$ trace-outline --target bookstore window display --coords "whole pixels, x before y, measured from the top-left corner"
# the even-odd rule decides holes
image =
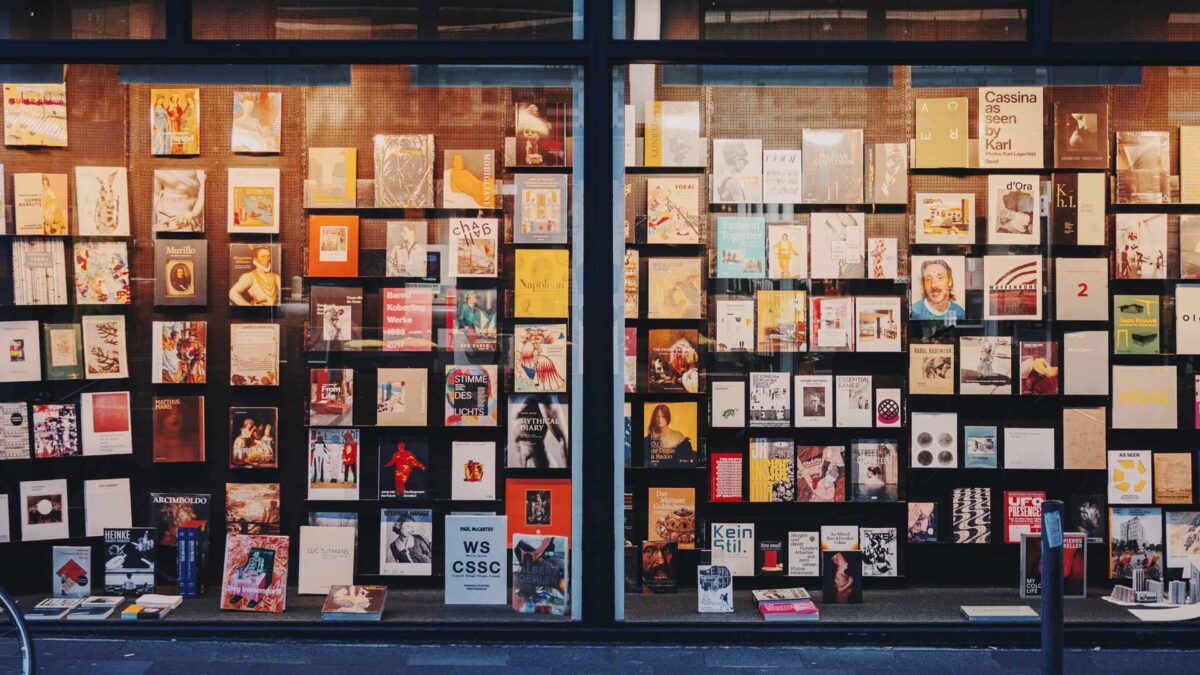
[[[1067,504],[1066,592],[1076,620],[1127,621],[1128,614],[1099,596],[1141,601],[1195,594],[1200,557],[1192,535],[1200,525],[1191,446],[1194,353],[1199,353],[1196,243],[1200,230],[1200,133],[1189,124],[1200,68],[1141,68],[1138,81],[1065,87],[980,68],[846,67],[830,82],[830,68],[771,68],[768,81],[753,67],[638,66],[616,71],[625,95],[613,108],[625,154],[620,169],[624,259],[623,420],[618,416],[617,494],[623,495],[624,587],[617,617],[633,621],[737,621],[909,622],[912,607],[929,607],[941,622],[967,621],[965,606],[1036,605],[1041,502],[1055,498]]]
[[[484,84],[424,86],[409,66],[352,66],[320,85],[132,84],[117,66],[70,65],[59,82],[5,83],[4,212],[4,358],[0,363],[4,479],[0,483],[0,550],[29,562],[5,581],[13,591],[55,596],[43,612],[105,618],[115,607],[88,596],[125,596],[122,618],[160,618],[169,611],[200,621],[222,621],[241,610],[288,622],[361,616],[400,621],[578,620],[578,485],[581,469],[579,388],[581,170],[571,149],[582,125],[580,69],[568,67],[511,67]],[[467,68],[443,67],[446,80],[462,81]]]

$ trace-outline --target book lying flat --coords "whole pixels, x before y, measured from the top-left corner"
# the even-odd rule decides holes
[[[764,619],[769,622],[816,621],[820,618],[819,610],[811,600],[797,600],[793,601],[776,601],[759,603],[759,610]]]
[[[48,598],[41,601],[23,615],[27,621],[53,621],[62,619],[72,610],[76,608],[83,602],[83,598]]]
[[[70,611],[66,618],[69,621],[100,621],[108,619],[116,610],[116,606],[81,606]]]
[[[963,605],[961,610],[968,620],[974,622],[1037,622],[1039,618],[1037,612],[1030,607],[1025,605],[995,606],[969,606]]]

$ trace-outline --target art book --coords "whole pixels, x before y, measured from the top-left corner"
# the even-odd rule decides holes
[[[711,392],[711,408],[712,418],[710,423],[712,427],[741,428],[746,427],[746,383],[742,381],[721,381],[712,383]]]
[[[561,244],[567,243],[569,215],[567,176],[563,174],[538,175],[522,173],[516,176],[516,197],[514,201],[513,232],[513,243],[519,244],[534,243]]]
[[[514,390],[518,392],[565,392],[567,388],[567,324],[521,324],[514,326],[513,340]]]
[[[85,392],[81,394],[80,409],[80,418],[82,429],[82,448],[84,456],[127,454],[132,454],[133,450],[131,431],[130,392]]]
[[[1149,504],[1153,502],[1153,469],[1150,450],[1108,450],[1108,489],[1107,500],[1110,505]]]
[[[69,231],[69,198],[67,174],[33,173],[14,173],[13,178],[13,202],[15,222],[15,233],[19,235],[48,235],[52,236],[67,235]]]
[[[153,431],[153,461],[157,463],[205,462],[205,435],[204,396],[179,396],[177,397],[155,397],[153,401],[152,423]]]
[[[280,152],[280,146],[282,107],[282,93],[267,91],[234,91],[233,96],[233,116],[231,124],[231,151],[237,153],[271,154]]]
[[[279,234],[280,169],[276,168],[229,168],[228,174],[227,217],[227,231],[232,234]]]
[[[123,241],[87,241],[74,243],[74,279],[76,304],[82,305],[103,304],[130,304],[131,300],[129,274],[129,260],[127,244]]]
[[[308,486],[307,499],[312,500],[358,500],[361,470],[360,429],[310,428],[308,432]]]
[[[153,528],[110,528],[103,531],[105,559],[104,593],[132,598],[155,591],[156,547]]]
[[[152,356],[151,382],[155,384],[203,384],[207,382],[207,345],[208,325],[207,321],[153,321],[152,326]]]
[[[1106,175],[1102,173],[1054,173],[1051,180],[1050,217],[1054,243],[1066,245],[1103,246],[1106,241]]]
[[[357,202],[357,149],[353,147],[309,147],[308,152],[308,178],[305,182],[305,204],[307,208],[353,208]]]
[[[280,244],[261,242],[263,243],[229,243],[229,290],[227,294],[231,306],[276,306],[281,303],[282,293],[281,271],[282,267],[281,250]]]
[[[809,314],[812,337],[811,351],[854,351],[854,339],[856,332],[853,297],[822,297],[812,296],[810,300],[810,310]]]
[[[798,149],[770,149],[763,152],[762,202],[770,204],[802,204],[802,151]]]
[[[566,164],[568,141],[567,129],[571,126],[570,102],[564,96],[555,96],[550,100],[549,93],[544,91],[539,101],[519,100],[514,104],[515,114],[514,130],[516,138],[516,162],[518,166],[562,166]]]
[[[736,523],[712,522],[710,537],[712,564],[726,566],[734,576],[754,576],[755,550],[755,523]]]
[[[566,615],[569,606],[568,563],[568,540],[567,536],[539,537],[517,534],[512,534],[512,606],[515,612],[554,615]]]
[[[1181,215],[1179,219],[1180,265],[1180,278],[1185,279],[1200,279],[1200,215]]]
[[[811,253],[810,276],[815,279],[850,279],[865,278],[865,222],[863,213],[813,213],[810,219]]]
[[[767,262],[767,277],[773,279],[802,279],[808,277],[808,227],[804,225],[786,224],[769,224],[767,228],[766,256]]]
[[[443,192],[442,207],[449,209],[491,209],[496,207],[495,162],[495,153],[491,150],[444,150],[443,155]]]
[[[313,285],[311,289],[310,302],[309,349],[316,351],[345,351],[361,348],[362,318],[362,298],[363,292],[361,287],[322,286]]]
[[[53,571],[52,582],[52,597],[88,598],[92,593],[91,577],[91,554],[92,550],[90,546],[53,546],[52,550],[51,567]]]
[[[796,502],[846,502],[846,492],[847,472],[845,460],[846,450],[845,446],[796,446]]]
[[[28,459],[30,455],[29,414],[28,404],[24,402],[1,402],[0,407],[0,460]]]
[[[352,215],[314,215],[309,217],[308,238],[308,267],[307,272],[310,277],[358,277],[359,241],[359,217]]]
[[[384,351],[429,351],[436,345],[432,331],[432,321],[434,292],[432,288],[418,287],[394,288],[381,288],[382,302],[382,334]]]
[[[953,344],[931,343],[911,343],[909,349],[909,394],[954,395],[954,348]]]
[[[762,139],[712,139],[712,202],[722,204],[758,204],[762,202],[763,162]]]
[[[901,297],[857,296],[855,300],[855,336],[851,341],[857,352],[901,352]]]
[[[569,251],[561,249],[523,249],[516,249],[514,256],[516,268],[514,286],[513,312],[515,318],[568,318],[570,306],[570,274]]]
[[[211,513],[211,495],[202,493],[164,493],[152,492],[149,496],[149,522],[154,531],[157,559],[155,570],[157,578],[164,583],[177,584],[179,579],[177,562],[179,542],[178,533],[179,528],[197,530],[197,559],[202,565],[207,558],[209,544],[208,525]],[[204,574],[197,578],[199,588],[204,586]]]
[[[688,467],[696,464],[698,453],[698,416],[697,403],[693,401],[677,402],[643,402],[644,431],[643,436],[643,456],[644,466],[654,468]]]
[[[749,418],[751,427],[791,427],[791,377],[789,373],[769,372],[750,372]]]
[[[155,169],[152,182],[153,204],[152,228],[154,232],[178,232],[199,233],[205,231],[205,187],[207,176],[203,169]]]
[[[794,425],[798,427],[833,427],[833,410],[834,400],[832,392],[833,376],[829,375],[796,375],[794,379],[796,403],[796,413]]]
[[[964,463],[964,468],[997,469],[997,453],[998,449],[997,430],[996,426],[979,426],[967,425],[963,427]]]
[[[461,289],[451,288],[446,291],[448,339],[438,341],[453,351],[495,351],[498,345],[497,322],[497,289]]]
[[[4,133],[6,146],[27,146],[66,147],[68,143],[67,103],[65,82],[51,83],[20,83],[4,84]]]
[[[699,319],[702,315],[702,280],[705,275],[702,271],[703,260],[699,258],[680,258],[665,257],[647,259],[647,276],[648,302],[647,319]]]
[[[1106,465],[1105,451],[1106,447],[1107,407],[1064,407],[1062,413],[1063,455],[1063,469],[1103,470]]]
[[[207,240],[156,239],[154,245],[154,304],[160,306],[207,306]]]
[[[648,350],[646,386],[648,392],[699,393],[701,386],[700,353],[700,340],[699,331],[695,329],[649,329],[648,334]]]
[[[978,111],[979,163],[981,168],[1023,168],[1040,169],[1044,167],[1043,148],[1044,89],[1040,87],[990,87],[979,89]]]
[[[1063,534],[1063,573],[1062,588],[1063,596],[1067,598],[1077,598],[1086,597],[1087,548],[1084,534],[1067,532]],[[1023,534],[1020,541],[1021,547],[1021,563],[1022,575],[1020,583],[1020,594],[1022,598],[1033,598],[1040,597],[1042,588],[1041,534]]]
[[[1167,279],[1168,229],[1168,219],[1166,214],[1117,214],[1114,241],[1114,279]]]
[[[39,346],[38,321],[0,321],[0,382],[39,382],[42,378],[42,366]]]
[[[1176,429],[1178,425],[1178,410],[1176,398],[1179,392],[1177,368],[1174,364],[1133,366],[1123,365],[1112,366],[1112,429]]]
[[[696,496],[694,487],[649,487],[647,491],[647,536],[654,541],[671,542],[676,544],[680,550],[694,549],[696,541]]]
[[[715,325],[716,333],[715,348],[717,352],[740,351],[755,351],[755,303],[753,299],[728,298],[717,298],[716,303],[716,314]]]
[[[571,502],[571,481],[566,478],[543,479],[510,477],[505,480],[505,500],[509,532],[527,532],[541,536],[568,536],[571,530],[572,515]]]
[[[1024,245],[1038,245],[1041,241],[1040,177],[1033,175],[993,175],[988,176],[987,194],[988,208],[988,221],[987,244]]]
[[[299,538],[299,569],[297,590],[299,594],[328,595],[332,586],[352,583],[354,574],[356,529],[351,527],[331,527],[301,526]]]
[[[640,255],[638,249],[627,248],[624,253],[623,277],[624,287],[624,319],[637,319],[640,313]]]
[[[646,101],[645,107],[644,164],[649,167],[671,166],[678,167],[696,167],[704,164],[702,139],[700,135],[700,103],[696,101]]]
[[[86,379],[121,379],[129,376],[125,334],[125,315],[85,315],[81,318],[82,326],[85,372]]]
[[[1134,569],[1144,569],[1145,580],[1164,581],[1164,568],[1163,512],[1162,508],[1114,506],[1109,509],[1109,579],[1132,579]]]
[[[748,279],[763,278],[766,271],[766,241],[765,222],[762,217],[744,217],[722,216],[717,218],[717,248],[716,277],[721,278]]]
[[[700,197],[699,181],[696,177],[684,176],[648,177],[646,181],[647,205],[647,244],[695,244],[701,241]]]
[[[859,502],[897,501],[899,497],[898,476],[898,450],[896,441],[881,439],[857,439],[852,442],[850,447],[852,468],[852,501]]]
[[[1022,341],[1020,345],[1021,395],[1054,395],[1060,393],[1059,379],[1058,341]]]
[[[984,256],[984,286],[985,290],[984,315],[985,320],[1038,320],[1042,318],[1042,260],[1040,255],[1011,255],[997,256]]]
[[[959,371],[959,393],[969,395],[1010,395],[1012,391],[1012,338],[1007,336],[962,336],[959,343],[960,362]]]
[[[278,386],[280,326],[272,323],[236,323],[230,325],[230,385],[235,386]]]
[[[389,208],[433,208],[434,136],[414,134],[404,135],[393,135],[379,134],[374,137],[374,206]]]
[[[289,563],[289,536],[227,534],[220,604],[221,609],[244,611],[269,612],[281,612],[285,611]]]
[[[802,158],[803,194],[805,203],[856,204],[863,202],[863,159],[863,129],[814,129],[804,128],[802,132],[803,151]]]
[[[1155,504],[1191,504],[1193,500],[1192,479],[1192,455],[1185,452],[1154,452],[1153,457],[1153,494]]]
[[[450,223],[447,274],[449,278],[488,277],[496,277],[498,268],[498,220],[494,218],[451,218]]]
[[[33,404],[32,409],[32,422],[34,442],[34,458],[41,459],[63,457],[74,457],[80,455],[78,416],[75,405],[70,404]]]
[[[1060,320],[1108,320],[1108,303],[1109,271],[1108,260],[1104,258],[1056,258],[1054,262],[1055,267],[1056,299],[1056,318]]]
[[[953,469],[959,467],[957,434],[958,424],[958,413],[949,413],[913,412],[911,419],[911,459],[910,466],[915,469]]]
[[[278,407],[231,407],[229,411],[229,436],[230,440],[229,469],[255,469],[278,468],[279,452],[278,436],[279,432]]]
[[[967,97],[951,97],[947,98],[919,98],[914,101],[915,131],[913,166],[917,168],[964,168],[968,166],[970,153],[968,123],[969,106]]]
[[[859,527],[863,573],[863,577],[898,577],[898,538],[896,528],[890,527]]]
[[[386,250],[385,273],[387,277],[426,277],[428,273],[429,254],[428,247],[428,221],[386,221]]]
[[[1116,192],[1112,202],[1121,204],[1140,203],[1166,203],[1170,201],[1170,133],[1165,131],[1116,131]]]
[[[713,502],[743,502],[743,476],[745,459],[742,453],[738,452],[728,453],[711,453],[709,457],[710,481],[709,500]]]
[[[915,198],[915,242],[933,244],[975,244],[975,195],[971,193],[916,193]]]
[[[376,381],[377,401],[376,426],[412,426],[425,427],[428,422],[428,370],[424,368],[378,368]]]
[[[280,483],[225,483],[226,531],[230,534],[258,535],[267,534],[280,534]]]
[[[871,427],[873,414],[872,375],[838,375],[835,380],[836,390],[836,427]]]
[[[445,426],[497,426],[497,399],[499,387],[497,369],[496,365],[446,365],[445,370],[445,401],[444,420]]]
[[[76,201],[78,234],[82,236],[129,236],[130,229],[128,179],[126,167],[111,167],[77,166],[75,171],[76,185]]]
[[[337,369],[315,368],[310,370],[309,397],[309,426],[351,426],[353,422],[354,386],[354,369]]]
[[[200,154],[200,94],[198,88],[151,88],[150,92],[151,154],[155,156],[187,156]]]
[[[58,240],[19,237],[12,239],[12,292],[13,304],[19,306],[46,305],[64,305],[68,303],[68,290],[65,242]]]
[[[761,289],[756,292],[757,312],[757,351],[767,353],[808,351],[807,292],[802,290],[781,290]]]
[[[788,502],[795,501],[796,493],[796,458],[792,442],[760,438],[752,438],[750,442],[749,468],[750,472],[749,487],[749,502]]]
[[[1005,535],[1004,543],[1009,544],[1020,543],[1023,535],[1028,534],[1040,534],[1042,530],[1041,519],[1041,507],[1046,498],[1046,493],[1042,491],[1006,491],[1004,493],[1005,505],[1004,528]]]
[[[864,202],[874,204],[908,204],[908,143],[871,143],[866,146],[866,173],[864,183],[865,191]]]
[[[909,501],[908,506],[908,513],[907,540],[909,544],[936,543],[938,538],[937,502],[915,502]]]
[[[1074,102],[1055,102],[1054,107],[1054,167],[1073,169],[1107,169],[1110,165],[1109,149],[1110,138],[1107,101],[1096,99]]]
[[[21,527],[21,541],[34,541],[60,539],[67,539],[69,535],[69,497],[66,479],[51,479],[42,481],[22,481],[19,485],[19,499],[18,503]]]
[[[496,457],[496,443],[488,441],[452,441],[451,446],[451,499],[469,501],[490,501],[496,499],[497,468]]]
[[[1160,314],[1161,298],[1156,295],[1135,295],[1117,294],[1113,296],[1113,354],[1158,354],[1161,348],[1161,319]]]

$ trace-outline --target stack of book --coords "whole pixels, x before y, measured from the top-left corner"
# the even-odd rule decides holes
[[[124,602],[125,598],[118,596],[89,596],[78,607],[70,611],[66,618],[69,621],[100,621],[108,619],[120,605]]]
[[[819,610],[804,588],[789,588],[787,589],[772,589],[754,590],[753,595],[758,605],[759,612],[767,622],[819,621],[820,615]]]
[[[70,612],[79,606],[85,600],[81,598],[48,598],[41,601],[33,608],[26,612],[24,616],[27,621],[51,621],[63,619]]]
[[[165,618],[170,612],[182,603],[182,596],[176,595],[146,594],[139,597],[135,602],[124,609],[121,614],[121,620],[156,620]]]

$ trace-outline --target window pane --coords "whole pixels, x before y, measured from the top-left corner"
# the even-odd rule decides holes
[[[0,4],[0,36],[6,39],[27,40],[42,39],[162,39],[165,34],[165,0],[9,0]]]
[[[1053,0],[1053,38],[1059,42],[1158,41],[1194,41],[1200,38],[1200,7],[1197,3],[1180,0],[1147,0],[1143,2],[1131,3],[1114,0]]]

